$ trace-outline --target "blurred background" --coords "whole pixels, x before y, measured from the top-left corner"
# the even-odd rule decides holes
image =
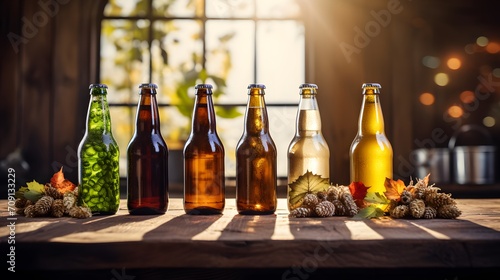
[[[74,182],[78,180],[77,150],[84,133],[89,97],[88,85],[92,83],[108,84],[113,133],[121,148],[121,175],[126,182],[126,147],[133,133],[139,83],[151,82],[158,84],[162,133],[170,149],[170,169],[171,189],[174,196],[182,191],[182,149],[189,132],[195,84],[205,82],[214,84],[218,131],[226,148],[226,172],[229,192],[234,192],[235,148],[242,131],[248,83],[265,83],[271,131],[278,149],[278,171],[280,178],[280,194],[286,192],[286,151],[293,136],[299,85],[305,82],[317,84],[323,132],[331,150],[331,183],[349,184],[349,147],[356,133],[361,101],[361,85],[368,81],[382,84],[381,100],[387,133],[394,149],[394,177],[406,182],[430,174],[430,180],[461,196],[497,196],[500,191],[498,172],[500,133],[500,21],[497,5],[492,1],[299,0],[20,0],[1,2],[1,38],[0,167],[4,175],[9,167],[15,169],[17,186],[22,186],[29,181],[48,182],[53,173],[62,167],[66,177]],[[6,188],[0,195],[6,197]]]

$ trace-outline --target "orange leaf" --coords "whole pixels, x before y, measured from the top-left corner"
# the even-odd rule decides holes
[[[60,171],[59,171],[53,175],[50,181],[51,186],[57,189],[60,193],[64,194],[68,191],[73,191],[76,187],[76,185],[70,181],[64,178],[64,175],[62,171],[63,167],[61,167]]]
[[[403,191],[406,187],[403,181],[399,179],[396,181],[392,180],[394,179],[387,178],[386,179],[384,185],[386,189],[384,193],[387,198],[391,200],[399,200],[401,195]]]
[[[355,201],[356,200],[363,200],[365,197],[367,193],[367,191],[369,187],[367,187],[361,182],[351,182],[350,186],[349,184],[349,189]]]

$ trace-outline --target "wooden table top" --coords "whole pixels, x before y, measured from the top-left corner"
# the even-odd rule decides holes
[[[279,199],[278,210],[275,215],[253,216],[237,215],[234,199],[227,199],[224,215],[206,216],[190,216],[184,214],[181,198],[170,199],[169,209],[166,214],[158,216],[130,216],[126,208],[126,201],[122,199],[119,213],[111,216],[96,216],[86,219],[64,218],[27,218],[22,216],[8,217],[6,200],[2,200],[0,236],[3,254],[8,248],[6,242],[9,236],[15,238],[15,246],[17,268],[46,269],[104,269],[125,267],[130,268],[273,268],[299,266],[309,262],[323,268],[369,268],[417,267],[438,268],[461,267],[500,267],[500,199],[455,199],[462,214],[458,219],[404,219],[397,220],[386,217],[378,219],[355,219],[348,217],[310,218],[289,218],[285,199]],[[12,222],[16,227],[11,231],[8,226]]]

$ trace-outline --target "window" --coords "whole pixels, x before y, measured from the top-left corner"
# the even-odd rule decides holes
[[[105,7],[101,23],[99,74],[100,81],[109,87],[108,100],[110,104],[113,131],[121,149],[121,174],[126,177],[126,147],[133,134],[138,96],[138,85],[145,82],[158,83],[158,101],[163,135],[171,151],[181,150],[189,133],[194,97],[194,85],[201,82],[214,84],[214,101],[217,112],[217,128],[226,150],[226,176],[235,177],[235,149],[244,127],[244,114],[247,97],[247,85],[251,83],[262,83],[266,85],[266,100],[268,107],[271,134],[278,148],[278,176],[286,177],[287,162],[286,157],[288,145],[293,136],[299,84],[304,82],[305,57],[304,28],[298,4],[293,0],[110,0]]]

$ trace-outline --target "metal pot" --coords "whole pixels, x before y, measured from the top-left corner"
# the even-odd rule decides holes
[[[429,174],[432,179],[432,181],[445,184],[450,182],[450,152],[448,148],[434,148],[430,149],[423,148],[415,150],[415,160],[416,164],[415,169],[415,174],[417,178],[423,178]]]
[[[459,146],[455,146],[456,141],[459,134],[473,130],[480,132],[486,141],[493,143],[492,139],[487,130],[479,126],[466,125],[460,129],[450,138],[449,147],[452,152],[452,169],[455,183],[460,184],[474,184],[478,185],[495,183],[496,147],[497,146],[491,145]]]

